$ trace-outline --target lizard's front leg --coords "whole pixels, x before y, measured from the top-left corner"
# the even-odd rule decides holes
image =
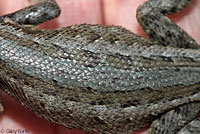
[[[38,25],[44,22],[55,18],[59,16],[60,14],[60,9],[57,4],[55,0],[39,0],[39,1],[30,6],[18,11],[14,13],[8,14],[0,17],[0,22],[2,22],[7,18],[11,19],[12,21],[18,23],[18,24],[29,25]]]

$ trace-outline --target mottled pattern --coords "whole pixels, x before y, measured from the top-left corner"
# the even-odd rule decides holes
[[[200,119],[197,119],[192,121],[187,125],[179,132],[176,134],[199,134],[200,132],[200,126],[199,128],[200,124]]]
[[[170,6],[165,7],[166,3],[160,0],[150,0],[138,9],[137,17],[142,26],[153,40],[148,40],[138,36],[126,29],[118,26],[107,26],[82,24],[54,30],[40,30],[32,27],[22,26],[18,24],[29,24],[36,25],[42,22],[57,16],[60,12],[56,4],[53,0],[48,0],[19,11],[13,14],[7,15],[0,18],[0,87],[3,91],[12,96],[27,108],[37,115],[50,121],[64,126],[70,128],[78,128],[88,132],[115,134],[129,133],[144,127],[154,120],[157,116],[181,105],[189,104],[190,114],[195,115],[199,112],[198,108],[200,97],[200,53],[198,44],[186,33],[162,15],[178,11],[185,7],[191,1],[187,0],[182,1],[166,0]],[[164,126],[162,130],[153,130],[152,133],[165,132],[168,127],[161,122],[159,127]],[[151,25],[152,19],[159,23],[159,25],[164,26],[167,30]],[[172,25],[174,33],[169,33],[168,25]],[[152,14],[160,15],[157,18],[144,16]],[[25,19],[17,19],[16,16],[30,16]],[[186,120],[186,124],[195,117],[191,116]],[[171,121],[171,117],[162,116],[165,119]],[[177,132],[181,127],[174,125]],[[44,18],[44,14],[50,15],[50,17]],[[157,30],[157,34],[153,37],[155,33],[153,30]],[[164,41],[160,35],[165,36]],[[34,16],[29,15],[34,11]],[[164,17],[161,21],[159,17]],[[185,41],[180,41],[183,37]],[[53,12],[44,12],[49,10]],[[40,11],[39,7],[43,7]]]
[[[186,125],[186,124],[195,118],[198,113],[199,113],[200,109],[200,103],[190,103],[192,104],[188,104],[175,108],[175,109],[170,111],[163,116],[159,119],[154,121],[153,122],[151,125],[151,133],[158,134],[175,134],[182,128],[187,126]],[[182,132],[182,134],[186,131],[187,133],[187,131],[186,127],[184,131],[183,129]],[[194,124],[195,123],[191,123],[190,125]],[[198,130],[197,128],[195,131]],[[191,130],[190,130],[191,132],[193,131]],[[189,129],[189,126],[188,127]]]

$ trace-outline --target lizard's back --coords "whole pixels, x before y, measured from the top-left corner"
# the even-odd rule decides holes
[[[86,24],[73,26],[56,30],[50,30],[24,29],[11,24],[1,24],[0,27],[1,34],[0,39],[1,44],[0,49],[1,63],[0,67],[1,77],[1,81],[6,82],[4,89],[7,93],[16,88],[20,94],[16,94],[16,98],[31,110],[48,119],[51,121],[60,123],[72,127],[83,126],[89,130],[93,128],[97,129],[101,127],[99,131],[110,132],[133,130],[143,127],[152,120],[154,116],[160,113],[182,104],[199,99],[199,95],[200,70],[199,63],[200,53],[198,50],[173,48],[173,47],[158,46],[156,42],[152,42],[140,37],[121,27],[109,27],[97,25],[88,25]],[[116,128],[109,130],[109,124]],[[90,123],[97,124],[90,128]],[[23,95],[30,99],[23,99]],[[136,123],[138,128],[133,128]],[[40,112],[41,107],[45,109]],[[117,127],[124,124],[124,127]]]

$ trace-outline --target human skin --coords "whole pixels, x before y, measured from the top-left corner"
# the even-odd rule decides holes
[[[141,29],[141,28],[137,22],[135,15],[136,15],[136,8],[140,5],[147,0],[57,0],[62,12],[60,17],[49,22],[41,25],[40,28],[52,28],[65,27],[69,25],[75,24],[88,23],[92,24],[115,25],[119,25],[125,27],[130,30],[139,35],[147,37]],[[46,133],[51,134],[58,134],[63,133],[68,134],[85,134],[79,130],[69,130],[61,126],[50,123],[47,121],[38,117],[29,111],[24,108],[12,98],[2,93],[3,102],[5,110],[3,114],[0,117],[0,130],[6,130],[10,129],[15,130],[22,130],[26,129],[29,130],[28,134],[42,134]],[[192,4],[180,12],[169,16],[174,21],[185,30],[200,44],[200,38],[199,34],[200,30],[200,0],[193,0]],[[0,0],[0,15],[13,12],[24,7],[28,0]],[[146,129],[136,133],[148,134],[148,128]]]

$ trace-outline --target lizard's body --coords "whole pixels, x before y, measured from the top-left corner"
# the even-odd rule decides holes
[[[41,30],[29,27],[22,26],[16,23],[27,23],[22,20],[18,20],[14,17],[9,15],[1,18],[0,27],[0,86],[3,91],[15,98],[27,108],[36,114],[50,121],[64,126],[70,128],[79,128],[88,132],[111,133],[126,133],[137,130],[149,124],[157,116],[179,106],[184,109],[191,109],[191,115],[187,115],[189,119],[185,122],[189,122],[200,110],[199,104],[200,96],[200,53],[198,44],[184,32],[177,33],[176,29],[181,30],[175,24],[171,27],[176,31],[169,34],[173,37],[166,38],[160,37],[154,37],[155,31],[148,33],[152,39],[159,38],[156,41],[148,40],[138,36],[123,28],[115,26],[90,25],[86,24],[71,26],[55,30]],[[140,7],[138,10],[138,19],[144,29],[148,32],[145,16],[147,11]],[[165,16],[157,17],[159,13],[155,12],[148,20],[160,19]],[[5,17],[10,17],[11,20],[16,22],[7,22]],[[163,24],[157,24],[155,29]],[[52,0],[49,5],[55,4]],[[56,10],[56,16],[60,12]],[[145,8],[149,7],[148,3]]]

